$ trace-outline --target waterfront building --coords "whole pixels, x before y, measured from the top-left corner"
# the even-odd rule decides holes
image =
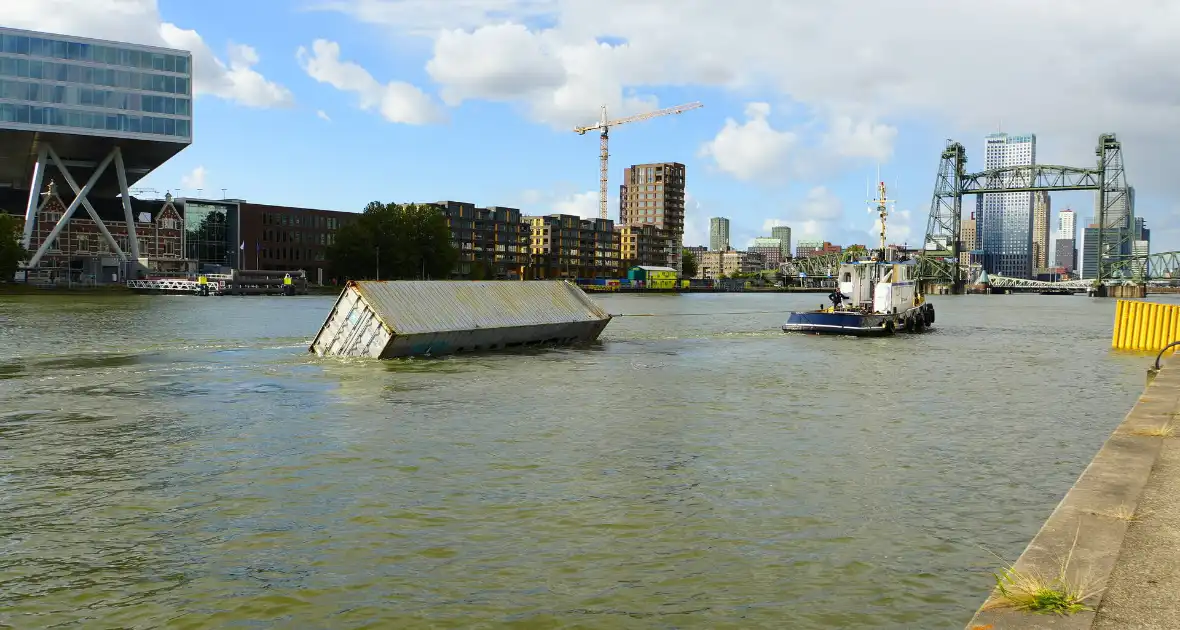
[[[977,221],[974,213],[971,213],[969,218],[961,220],[961,238],[959,258],[960,264],[969,265],[978,258],[978,238]]]
[[[1072,238],[1058,238],[1055,243],[1054,262],[1054,266],[1063,269],[1065,273],[1073,273],[1076,268],[1076,241]]]
[[[1018,278],[1030,278],[1035,264],[1033,245],[1033,192],[995,193],[982,195],[980,202],[981,210],[977,215],[982,264],[989,273]],[[1036,161],[1036,134],[1011,135],[1004,133],[993,133],[986,136],[985,169],[1035,165]]]
[[[62,261],[59,254],[42,269],[48,251],[78,212],[84,212],[98,231],[122,275],[137,269],[143,256],[129,187],[191,144],[193,118],[191,102],[191,52],[0,27],[0,155],[30,157],[26,159],[0,160],[0,183],[24,195],[22,243],[34,252],[28,262],[32,276],[46,275]],[[54,226],[40,226],[38,210],[50,181],[55,182],[67,209]],[[121,245],[106,222],[114,219],[117,213],[129,235]],[[98,208],[117,198],[123,213],[98,212]],[[94,264],[83,260],[97,255],[71,260],[70,265]],[[49,235],[34,247],[34,233]]]
[[[328,273],[327,248],[335,243],[339,229],[357,219],[359,213],[254,203],[243,201],[237,203],[241,237],[238,247],[241,254],[239,268],[284,271],[306,270],[309,281],[321,284]]]
[[[795,258],[834,253],[839,253],[843,251],[842,247],[838,245],[833,245],[828,241],[799,241],[795,250]]]
[[[637,266],[669,266],[662,263],[666,260],[666,245],[671,238],[666,231],[654,225],[626,225],[614,227],[618,237],[620,269],[627,269]]]
[[[452,235],[452,243],[459,253],[459,259],[452,273],[452,278],[473,279],[519,279],[525,274],[530,258],[530,237],[529,224],[523,221],[520,210],[513,208],[499,207],[477,208],[471,203],[452,201],[440,201],[430,205],[436,206],[446,219]]]
[[[771,228],[771,237],[779,239],[782,247],[780,254],[780,259],[784,260],[791,257],[791,228],[788,226],[775,226]]]
[[[716,251],[726,250],[730,248],[730,222],[728,218],[722,217],[712,217],[710,221],[709,250]]]
[[[1070,209],[1063,209],[1058,214],[1058,234],[1057,238],[1064,239],[1075,239],[1077,235],[1076,230],[1076,213]]]
[[[1032,241],[1034,266],[1039,269],[1047,267],[1049,263],[1050,233],[1051,199],[1048,191],[1040,191],[1033,194],[1034,201]]]
[[[761,253],[736,250],[728,250],[724,251],[710,251],[705,253],[698,265],[697,278],[717,279],[723,276],[729,276],[735,273],[755,273],[763,269],[764,262]]]
[[[812,256],[822,252],[825,244],[824,241],[805,240],[798,242],[795,251],[795,257],[798,258]]]
[[[62,223],[60,231],[53,232],[70,205],[60,196],[60,188],[56,182],[50,182],[38,205],[30,236],[31,247],[44,250],[36,271],[29,280],[39,283],[58,284],[103,284],[123,281],[126,269],[109,242],[107,235],[125,251],[129,250],[130,233],[137,233],[140,257],[134,277],[163,273],[180,274],[197,271],[196,262],[185,257],[183,220],[174,199],[147,201],[132,198],[134,228],[130,229],[123,218],[124,208],[121,199],[96,199],[91,202],[98,220],[85,213]],[[0,207],[17,207],[25,202],[23,192],[0,188]],[[24,227],[24,217],[14,213],[14,217]]]
[[[661,249],[664,257],[662,264],[679,270],[684,228],[685,212],[684,194],[685,190],[685,164],[670,162],[632,165],[624,170],[623,183],[620,187],[620,224],[630,226],[652,226],[659,229],[664,239]]]
[[[574,279],[581,278],[620,278],[622,271],[619,265],[619,249],[613,221],[606,219],[585,219],[572,215],[555,214],[544,216],[530,216],[523,219],[529,225],[530,265],[526,277],[533,279],[560,278]]]
[[[753,241],[752,245],[748,248],[749,252],[758,254],[762,261],[763,268],[767,270],[777,270],[784,259],[782,258],[783,245],[781,239],[772,237],[756,237]]]
[[[644,287],[652,289],[675,289],[679,278],[679,272],[674,268],[663,266],[644,266],[631,267],[627,272],[627,278],[633,283],[641,283]]]

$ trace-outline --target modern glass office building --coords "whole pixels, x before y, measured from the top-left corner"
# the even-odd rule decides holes
[[[982,194],[977,213],[977,228],[982,254],[982,266],[990,273],[1017,278],[1031,278],[1033,270],[1033,192]],[[987,170],[1010,167],[1034,165],[1036,161],[1036,138],[1034,134],[1014,135],[995,133],[986,136],[985,162]]]
[[[197,261],[202,270],[217,272],[217,268],[231,267],[238,268],[242,263],[242,245],[239,241],[240,235],[240,203],[232,200],[220,201],[182,198],[177,200],[184,218],[184,240],[185,258]]]
[[[52,128],[63,132],[188,142],[192,136],[191,77],[191,54],[187,52],[0,28],[0,126],[6,129],[37,129]]]
[[[135,225],[130,200],[130,187],[192,143],[193,128],[192,93],[192,56],[185,51],[0,27],[0,158],[0,185],[27,195],[22,243],[33,253],[26,264],[29,269],[41,269],[53,238],[34,243],[33,233],[56,236],[78,213],[58,219],[51,232],[35,226],[41,194],[53,181],[67,200],[79,196],[96,201],[122,198],[123,221],[134,236]],[[115,257],[128,264],[140,260],[139,238],[128,238],[124,246],[102,233]]]

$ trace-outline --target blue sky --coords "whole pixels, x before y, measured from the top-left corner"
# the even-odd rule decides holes
[[[257,82],[216,82],[227,70],[196,60],[205,85],[195,102],[194,144],[138,185],[162,192],[227,196],[267,203],[358,211],[370,200],[405,201],[459,200],[517,207],[533,212],[596,212],[598,141],[570,131],[573,122],[593,123],[599,104],[613,103],[612,117],[692,101],[704,102],[703,109],[619,127],[611,137],[611,219],[623,168],[635,162],[674,161],[686,163],[690,196],[686,245],[704,244],[709,216],[729,216],[735,245],[741,247],[775,221],[838,243],[869,242],[874,219],[864,204],[878,165],[898,204],[889,240],[921,245],[941,148],[948,137],[963,142],[978,167],[986,132],[1038,132],[1040,161],[1089,167],[1098,132],[1115,130],[1127,145],[1128,173],[1139,194],[1138,212],[1154,230],[1153,250],[1180,249],[1171,176],[1160,164],[1176,156],[1176,140],[1152,131],[1177,113],[1174,95],[1095,96],[1087,78],[1016,66],[1007,80],[1030,86],[1031,98],[988,100],[995,90],[978,90],[971,70],[996,64],[971,43],[995,21],[1018,15],[1040,39],[1012,34],[1014,55],[1087,55],[1086,33],[1122,28],[1091,17],[1029,14],[1019,2],[998,1],[992,17],[972,20],[969,3],[911,1],[888,12],[841,0],[818,6],[782,1],[771,10],[752,0],[713,3],[685,0],[672,12],[663,0],[466,0],[180,1],[122,0],[139,12],[117,24],[98,18],[114,0],[54,0],[17,10],[14,26],[136,41],[192,44],[229,66],[235,44],[253,48]],[[1126,51],[1126,64],[1177,52],[1169,40],[1148,37],[1141,26],[1135,31],[1146,44]],[[1055,194],[1054,210],[1073,206],[1084,219],[1094,212],[1090,193]],[[939,23],[952,26],[962,46],[940,46]],[[258,87],[266,82],[288,95],[267,104]],[[337,44],[340,58],[324,60],[316,40]],[[1152,4],[1131,0],[1125,12],[1148,11]],[[196,34],[186,38],[161,28],[162,22]],[[890,40],[875,43],[869,36],[880,25]],[[905,21],[919,14],[928,22],[919,28]],[[814,24],[842,24],[819,35]],[[360,67],[376,81],[356,79]],[[594,39],[619,48],[594,47]]]

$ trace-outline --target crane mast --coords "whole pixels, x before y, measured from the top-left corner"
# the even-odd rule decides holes
[[[607,199],[609,150],[608,149],[610,128],[624,124],[646,120],[657,117],[673,114],[678,114],[704,106],[699,101],[687,104],[608,121],[606,105],[601,106],[600,120],[592,126],[577,127],[573,130],[580,135],[584,135],[590,131],[600,130],[600,165],[599,200],[600,218],[608,219]]]

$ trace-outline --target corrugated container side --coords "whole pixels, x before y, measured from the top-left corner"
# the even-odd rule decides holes
[[[339,356],[379,358],[393,335],[353,285],[349,284],[338,299],[321,330],[313,341],[310,350],[320,356]]]
[[[487,350],[532,343],[571,343],[596,339],[612,318],[576,286],[566,281],[534,282],[361,281],[348,283],[309,349],[319,355],[389,358],[427,354],[438,355],[456,352]]]
[[[610,319],[609,315],[588,298],[581,289],[568,282],[517,282],[495,281],[471,282],[423,281],[366,282],[355,283],[363,298],[393,332],[398,335],[434,332],[471,330],[481,328],[524,326]]]

